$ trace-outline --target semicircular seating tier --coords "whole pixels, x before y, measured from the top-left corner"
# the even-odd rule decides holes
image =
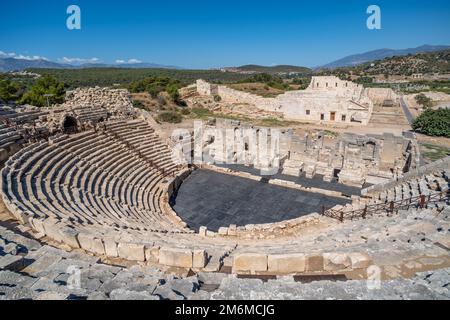
[[[167,177],[175,173],[177,169],[175,164],[170,161],[170,150],[160,142],[149,126],[140,121],[131,122],[121,121],[116,123],[106,125],[106,131],[97,132],[89,131],[72,136],[63,135],[52,140],[31,145],[21,150],[7,162],[3,171],[3,190],[8,200],[20,205],[20,209],[30,212],[39,217],[50,217],[60,220],[67,220],[74,224],[102,225],[106,224],[118,228],[159,231],[165,232],[176,228],[167,218],[161,215],[159,199],[162,191],[159,184]]]
[[[104,233],[118,231],[165,233],[188,233],[192,232],[180,223],[175,223],[172,218],[162,212],[161,205],[163,190],[162,186],[179,170],[172,160],[169,148],[162,143],[148,124],[139,120],[137,121],[119,121],[105,124],[104,129],[97,132],[89,131],[70,136],[62,135],[24,148],[8,160],[2,172],[3,192],[4,200],[8,207],[26,219],[39,220],[51,219],[75,228],[88,228]]]
[[[57,135],[48,140],[27,146],[8,159],[2,171],[2,194],[5,205],[19,221],[32,227],[34,231],[74,248],[81,248],[96,254],[141,261],[151,261],[172,266],[205,267],[210,255],[219,260],[231,255],[243,254],[249,261],[255,260],[255,256],[244,254],[258,252],[266,264],[271,259],[286,259],[279,254],[292,254],[294,260],[299,258],[297,253],[336,251],[340,234],[345,228],[345,233],[354,234],[356,229],[365,232],[367,221],[340,224],[326,217],[300,217],[302,221],[318,224],[308,233],[296,228],[288,237],[280,237],[276,234],[266,238],[262,237],[264,225],[239,227],[237,231],[244,234],[249,227],[258,237],[248,239],[234,236],[230,233],[223,235],[211,233],[204,235],[194,233],[168,209],[168,187],[183,172],[172,159],[171,151],[156,134],[153,128],[144,120],[119,120],[102,123],[97,129],[72,135]],[[388,199],[400,197],[400,188],[402,195],[424,194],[428,190],[448,191],[449,176],[448,169],[433,169],[430,173],[422,174],[416,185],[409,182],[417,178],[409,179],[401,185],[392,185],[373,195],[371,201],[377,202],[385,200],[384,193]],[[362,236],[358,235],[345,245],[339,242],[339,248],[345,251],[366,249]],[[317,242],[325,230],[328,234],[335,233],[328,241]],[[287,230],[297,222],[281,222],[281,230]],[[269,234],[279,224],[271,224],[269,228]],[[386,221],[379,220],[379,228],[385,226]]]

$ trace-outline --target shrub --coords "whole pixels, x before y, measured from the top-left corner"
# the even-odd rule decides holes
[[[221,95],[214,95],[214,100],[215,102],[219,102],[223,99],[219,96]]]
[[[184,107],[184,108],[181,109],[181,114],[184,115],[189,115],[190,113],[190,112],[189,108]]]
[[[433,105],[432,100],[428,97],[422,93],[416,95],[415,99],[418,104],[422,106],[426,109],[428,109],[432,107]]]
[[[187,105],[186,101],[183,100],[183,99],[179,99],[175,101],[176,105],[180,106],[181,107],[187,107]]]
[[[133,107],[136,108],[141,109],[145,109],[145,108],[142,102],[138,100],[133,100]]]
[[[450,138],[450,109],[441,109],[437,110],[427,110],[420,115],[414,122],[412,126],[414,130],[419,130],[420,132],[430,136],[442,136]]]
[[[159,95],[158,95],[157,99],[159,107],[160,106],[165,106],[167,103],[165,98],[163,97],[165,96]]]
[[[56,103],[63,103],[65,96],[65,87],[64,83],[57,81],[54,77],[46,75],[38,79],[37,83],[31,87],[31,89],[25,93],[19,103],[24,104],[28,104],[40,107],[47,106],[47,98],[43,96],[50,93],[52,96],[48,98],[51,104]]]
[[[13,82],[7,79],[1,79],[0,77],[0,100],[5,101],[3,102],[15,101],[20,98],[21,93],[20,92],[21,87],[19,83]]]
[[[166,88],[166,90],[169,95],[174,102],[177,102],[179,100],[180,96],[178,91],[178,87],[177,85],[172,83],[173,84],[169,84]]]
[[[182,116],[176,112],[172,111],[164,111],[166,112],[161,112],[158,116],[158,120],[162,122],[175,123],[180,123],[182,120]]]

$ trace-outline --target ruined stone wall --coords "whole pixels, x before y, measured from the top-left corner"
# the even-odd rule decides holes
[[[213,95],[217,94],[217,85],[214,85],[207,82],[203,80],[200,79],[196,81],[197,87],[197,92],[201,95]]]
[[[274,112],[278,111],[280,107],[276,98],[264,98],[260,96],[242,91],[237,90],[224,86],[218,86],[218,93],[224,102],[233,103],[243,103],[247,104],[254,105],[259,108],[266,111]]]
[[[352,134],[346,134],[337,141],[325,143],[322,133],[307,135],[303,138],[293,136],[289,159],[283,164],[283,173],[290,175],[298,176],[305,172],[307,177],[311,177],[322,174],[325,181],[330,181],[336,176],[340,183],[360,187],[365,183],[376,183],[390,179],[399,175],[408,170],[411,163],[410,159],[414,156],[411,142],[408,138],[394,136],[390,134],[364,136]]]
[[[350,125],[367,125],[370,119],[373,109],[373,103],[366,91],[362,86],[348,81],[343,81],[336,77],[313,77],[310,85],[306,90],[298,91],[289,91],[274,98],[266,98],[249,93],[232,89],[225,86],[217,86],[217,94],[221,96],[222,101],[230,103],[243,103],[255,106],[260,109],[271,112],[281,112],[285,119],[301,121],[331,123],[344,123]],[[199,79],[197,86],[198,93],[204,95],[210,95],[212,90],[209,84]]]
[[[133,107],[130,93],[125,89],[116,89],[95,87],[93,88],[79,88],[67,93],[66,100],[63,104],[55,107],[66,108],[95,107],[100,108],[104,108],[113,113],[121,113],[128,114],[133,112]]]
[[[368,97],[372,100],[374,104],[379,104],[379,105],[383,104],[386,100],[391,100],[394,102],[398,101],[398,96],[392,89],[388,88],[368,88],[366,89]]]

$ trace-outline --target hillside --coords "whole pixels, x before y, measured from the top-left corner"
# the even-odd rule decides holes
[[[246,65],[238,67],[234,69],[244,72],[265,73],[270,74],[293,73],[305,74],[309,74],[313,71],[312,70],[306,67],[287,65],[268,66],[254,65]]]
[[[396,50],[390,49],[381,49],[367,52],[360,54],[351,55],[330,63],[323,66],[320,68],[335,68],[342,67],[355,66],[369,62],[377,60],[381,60],[387,58],[398,56],[414,55],[419,53],[436,52],[436,51],[449,50],[450,46],[441,46],[423,45],[423,46],[412,48]]]
[[[434,73],[439,73],[441,74],[450,73],[450,50],[435,52],[423,53],[412,55],[393,57],[375,61],[370,63],[366,63],[355,68],[355,69],[368,75],[384,74],[393,75],[402,75],[409,76],[416,73],[421,73],[425,74]]]
[[[43,68],[66,69],[78,69],[101,68],[114,68],[137,69],[153,68],[176,69],[182,69],[175,66],[168,66],[152,63],[146,63],[142,62],[138,63],[111,64],[95,63],[87,63],[78,65],[64,64],[42,59],[31,60],[27,59],[9,58],[0,58],[0,72],[20,71],[31,68]]]
[[[69,68],[72,66],[57,63],[42,59],[35,60],[31,60],[11,58],[0,58],[0,72],[6,72],[20,70],[24,70],[28,68]]]
[[[219,83],[227,83],[241,81],[249,76],[243,74],[223,72],[216,70],[188,70],[148,68],[96,68],[74,69],[39,69],[29,69],[31,72],[43,75],[48,74],[53,76],[64,83],[70,88],[93,86],[100,86],[127,85],[132,82],[141,80],[147,77],[168,77],[176,80],[180,80],[183,85],[194,83],[198,79],[203,79],[210,82]]]
[[[317,70],[315,74],[322,75],[335,75],[346,78],[350,75],[364,77],[369,77],[377,75],[396,76],[410,76],[417,73],[428,74],[435,74],[433,73],[445,74],[450,73],[450,50],[445,50],[436,52],[423,53],[412,55],[392,57],[374,61],[351,67],[344,67],[332,69],[325,69]]]

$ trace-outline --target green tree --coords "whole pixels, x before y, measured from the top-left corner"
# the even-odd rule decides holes
[[[450,109],[444,109],[434,110],[428,109],[419,116],[414,122],[412,126],[414,130],[418,130],[422,133],[431,136],[442,136],[450,138]]]
[[[9,79],[3,78],[2,80],[0,77],[0,100],[5,101],[3,102],[15,101],[19,99],[20,99],[21,93],[21,85],[15,82],[11,82]]]
[[[423,93],[419,93],[421,94],[416,95],[415,99],[418,104],[422,106],[424,107],[422,108],[428,109],[432,108],[433,104],[431,99],[424,94]]]
[[[48,94],[53,96],[48,97],[50,104],[59,103],[63,103],[65,96],[65,87],[64,83],[58,81],[53,76],[45,75],[38,79],[35,85],[34,85],[25,93],[20,101],[21,104],[28,104],[40,107],[47,106],[47,99],[44,95]]]
[[[176,102],[179,100],[180,96],[179,92],[178,91],[178,87],[176,84],[172,83],[166,87],[166,90],[169,95],[174,102]]]
[[[147,90],[151,97],[153,98],[157,98],[160,92],[162,91],[160,87],[155,84],[151,84],[147,86]]]

